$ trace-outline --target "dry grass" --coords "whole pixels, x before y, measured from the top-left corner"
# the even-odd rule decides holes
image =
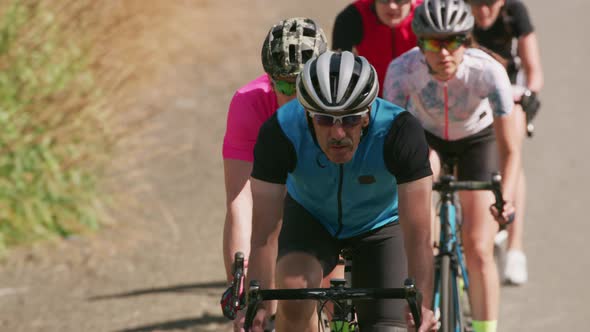
[[[137,94],[171,63],[182,61],[182,37],[188,43],[192,34],[173,22],[189,18],[184,15],[187,6],[195,7],[194,2],[170,1],[17,0],[0,6],[0,13],[5,19],[0,49],[0,95],[6,102],[0,112],[0,123],[5,129],[0,137],[0,156],[0,243],[15,244],[58,235],[63,236],[86,231],[109,219],[108,206],[122,198],[134,196],[123,194],[107,202],[96,184],[104,181],[105,170],[116,151],[130,151],[137,143],[139,131],[145,129],[162,110],[137,107]],[[122,158],[119,169],[134,169],[134,160]],[[205,6],[207,2],[201,2],[196,6]],[[180,40],[171,40],[176,34]],[[129,188],[129,193],[138,188]]]

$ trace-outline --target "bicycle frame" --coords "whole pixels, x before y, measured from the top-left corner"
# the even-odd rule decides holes
[[[462,248],[459,241],[459,226],[457,221],[456,208],[452,191],[442,191],[441,196],[440,219],[440,229],[439,252],[435,259],[435,283],[433,305],[433,310],[442,312],[447,311],[455,316],[450,322],[443,321],[441,331],[461,332],[466,323],[463,321],[462,310],[460,303],[460,286],[458,280],[460,276],[463,280],[463,285],[464,291],[468,291],[469,287],[469,281]],[[449,301],[442,297],[443,293],[445,296],[451,296],[452,301],[443,306],[442,301]],[[443,291],[444,284],[450,282],[450,287]],[[443,177],[443,181],[452,181],[452,177]],[[444,320],[451,317],[445,316]],[[446,277],[450,277],[448,281]],[[446,293],[450,290],[450,294]]]
[[[342,301],[351,300],[392,299],[404,299],[407,301],[416,324],[416,331],[421,324],[421,294],[415,286],[413,280],[407,279],[404,284],[404,288],[348,288],[344,286],[344,280],[340,280],[333,282],[330,288],[287,289],[277,289],[261,290],[259,283],[255,280],[250,281],[248,296],[246,316],[244,327],[245,332],[249,332],[258,307],[261,302],[271,300],[306,300],[329,301],[334,302],[336,307],[341,306]],[[343,331],[355,331],[348,329],[349,325],[339,317],[335,322],[342,325],[337,325]]]
[[[460,235],[456,212],[456,206],[454,200],[454,192],[461,190],[489,190],[493,192],[496,200],[494,204],[500,213],[503,211],[504,203],[501,192],[501,176],[497,173],[493,173],[490,181],[455,181],[453,175],[444,175],[433,186],[433,190],[438,191],[441,196],[440,219],[440,233],[439,252],[435,258],[435,283],[433,299],[433,310],[441,313],[441,332],[463,332],[466,325],[462,311],[460,299],[460,284],[459,280],[463,279],[463,288],[466,293],[469,289],[469,279],[461,244],[459,240]]]

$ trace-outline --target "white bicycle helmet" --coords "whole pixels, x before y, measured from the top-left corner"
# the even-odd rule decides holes
[[[317,56],[327,50],[327,40],[323,31],[312,19],[298,17],[283,20],[273,26],[268,33],[263,44],[261,55],[263,67],[266,73],[275,78],[294,78],[301,70],[306,62],[313,57]]]
[[[345,113],[352,113],[368,107],[375,99],[379,90],[379,85],[375,69],[364,57],[355,55],[349,51],[337,52],[328,51],[307,62],[297,79],[297,97],[301,104],[307,109],[318,112]]]
[[[412,28],[417,37],[430,36],[444,36],[460,34],[467,34],[473,29],[474,23],[474,18],[471,13],[471,9],[469,5],[462,0],[424,0],[423,4],[417,7],[412,22]]]

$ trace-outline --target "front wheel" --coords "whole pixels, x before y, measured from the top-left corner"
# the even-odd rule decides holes
[[[441,332],[456,332],[455,328],[457,324],[455,312],[453,285],[453,274],[451,270],[451,257],[446,255],[442,257],[441,264],[441,301]]]

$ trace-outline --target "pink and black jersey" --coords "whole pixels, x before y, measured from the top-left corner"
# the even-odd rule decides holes
[[[278,108],[278,104],[276,95],[272,88],[272,83],[268,75],[264,74],[236,91],[230,103],[227,120],[227,125],[223,143],[223,149],[222,151],[224,159],[234,159],[253,162],[253,152],[259,130],[263,123],[275,113]]]

